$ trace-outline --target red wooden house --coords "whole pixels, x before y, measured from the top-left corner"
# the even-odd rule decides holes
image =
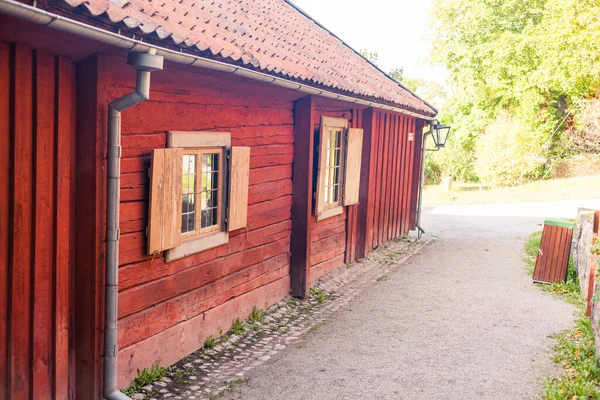
[[[254,305],[263,309],[289,295],[304,297],[313,281],[416,227],[422,132],[437,114],[435,109],[402,87],[289,2],[282,0],[163,0],[40,0],[32,2],[0,1],[0,399],[123,398],[116,389],[126,387],[140,368],[170,364],[202,346],[205,338],[228,328],[236,317],[246,317]]]

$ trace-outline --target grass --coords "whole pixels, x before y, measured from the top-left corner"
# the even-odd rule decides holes
[[[577,321],[574,328],[565,331],[555,336],[556,341],[554,361],[561,364],[565,371],[559,378],[547,379],[544,392],[544,398],[553,400],[564,399],[600,399],[600,368],[597,361],[594,343],[594,335],[590,319],[582,315]]]
[[[387,275],[383,275],[379,277],[376,280],[379,282],[383,281],[387,281],[389,279]]]
[[[600,175],[581,177],[538,181],[515,187],[505,188],[489,188],[481,185],[481,191],[478,184],[454,184],[452,192],[444,192],[441,186],[427,186],[423,192],[423,206],[433,206],[457,204],[481,204],[523,202],[558,200],[576,200],[600,197]]]
[[[600,369],[596,355],[594,343],[594,334],[591,320],[581,314],[573,328],[562,332],[554,336],[556,342],[553,347],[555,352],[554,361],[561,364],[564,369],[563,374],[559,377],[546,380],[544,391],[544,398],[552,400],[567,399],[600,399]],[[572,259],[570,258],[566,281],[562,283],[554,283],[550,285],[539,285],[542,289],[553,293],[565,301],[575,305],[582,311],[585,301],[580,294],[579,282]],[[533,272],[541,238],[541,232],[536,232],[527,239],[524,247],[525,251],[524,261],[527,265],[529,273]]]

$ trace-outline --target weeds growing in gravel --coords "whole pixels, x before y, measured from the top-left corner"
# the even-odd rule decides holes
[[[255,305],[249,317],[249,321],[252,322],[264,322],[264,319],[266,314],[265,310],[260,309],[255,306],[257,305]]]
[[[133,385],[127,390],[123,392],[127,395],[139,391],[142,387],[152,383],[166,376],[170,373],[170,367],[162,367],[154,363],[149,371],[146,367],[141,372],[138,368],[138,376],[134,378]]]
[[[388,280],[388,276],[387,275],[383,275],[377,278],[378,283],[379,282],[383,281],[387,281]]]
[[[319,303],[323,303],[326,299],[327,297],[325,293],[321,290],[313,287],[309,291],[311,295],[315,297],[315,298]]]
[[[209,349],[211,349],[215,347],[216,343],[216,339],[211,335],[205,339],[204,344],[204,348]]]
[[[238,336],[242,335],[246,329],[246,324],[240,320],[239,316],[234,322],[233,320],[232,326],[230,332]]]
[[[600,399],[600,368],[597,361],[594,343],[594,335],[590,319],[582,315],[577,321],[574,328],[565,331],[555,336],[557,342],[554,347],[555,351],[554,361],[562,365],[565,371],[560,377],[547,380],[544,394],[544,398],[553,400],[564,399]]]

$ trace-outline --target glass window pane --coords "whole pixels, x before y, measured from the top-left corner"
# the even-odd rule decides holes
[[[340,182],[340,167],[337,167],[333,169],[334,174],[333,175],[333,183],[335,184],[339,184]]]
[[[192,231],[195,230],[195,213],[189,213],[188,215],[187,213],[188,220],[187,224],[188,228],[188,231]]]
[[[212,171],[218,171],[219,169],[219,154],[213,154],[212,164]]]
[[[334,166],[339,166],[341,163],[341,149],[337,149],[335,150],[334,161]]]
[[[211,161],[210,156],[212,155],[208,154],[203,154],[202,159],[202,171],[205,172],[210,171]]]
[[[212,218],[212,225],[217,225],[218,223],[218,209],[216,208],[214,208],[210,211],[212,211],[211,220]]]
[[[210,174],[211,176],[211,186],[208,187],[213,190],[218,189],[218,172],[214,172]]]
[[[333,191],[332,198],[332,203],[334,203],[338,202],[339,196],[338,198],[339,192],[339,185],[336,185],[332,187]]]
[[[214,219],[213,217],[213,209],[209,209],[207,210],[202,210],[201,215],[201,226],[202,228],[206,228],[215,225],[216,216]],[[214,209],[215,212],[217,210],[215,209]]]
[[[207,207],[211,208],[213,207],[217,207],[218,205],[218,191],[216,190],[214,190],[207,193],[208,200],[207,203]]]

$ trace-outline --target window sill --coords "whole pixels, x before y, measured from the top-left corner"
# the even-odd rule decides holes
[[[191,239],[172,249],[167,250],[165,256],[165,262],[168,262],[180,259],[206,250],[220,246],[228,243],[228,238],[229,236],[227,232],[219,232],[209,235]]]
[[[317,215],[316,219],[319,221],[338,215],[342,214],[343,212],[344,207],[340,205],[341,206],[339,206],[324,210],[323,212]]]

